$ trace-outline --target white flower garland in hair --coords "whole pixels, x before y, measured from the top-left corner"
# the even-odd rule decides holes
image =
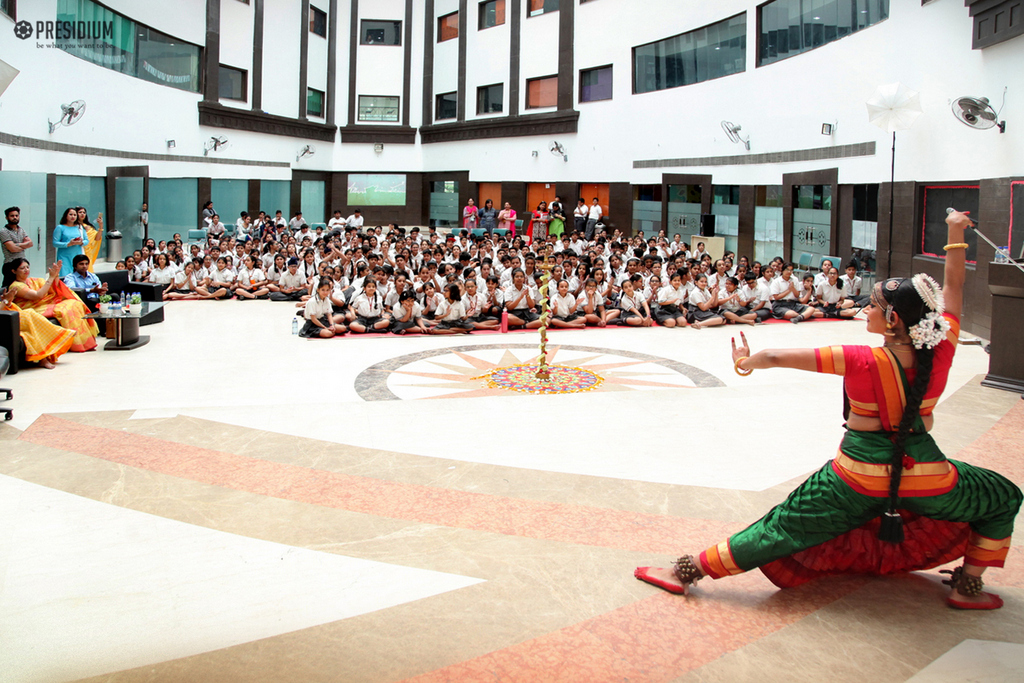
[[[933,349],[945,339],[950,329],[949,323],[940,312],[933,310],[927,314],[916,324],[909,328],[908,333],[916,349]]]
[[[944,298],[941,287],[936,280],[926,274],[921,273],[916,275],[912,279],[912,284],[920,297],[930,310],[941,316],[944,312]]]

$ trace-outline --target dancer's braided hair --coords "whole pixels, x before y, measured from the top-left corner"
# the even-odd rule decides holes
[[[930,384],[934,355],[934,349],[925,347],[916,349],[916,376],[908,394],[905,408],[893,441],[894,446],[891,461],[891,471],[887,510],[883,516],[879,536],[881,540],[896,543],[902,542],[904,538],[901,519],[897,509],[906,440],[919,416],[921,404]],[[891,307],[908,330],[919,322],[933,310],[921,297],[911,278],[894,278],[880,283],[876,288],[876,298]]]

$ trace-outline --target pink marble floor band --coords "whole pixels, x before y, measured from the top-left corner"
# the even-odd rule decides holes
[[[282,464],[210,449],[205,449],[123,431],[85,425],[44,414],[18,437],[22,440],[206,484],[272,497],[377,516],[499,534],[657,554],[677,555],[687,551],[697,551],[743,526],[707,520],[679,518],[560,503],[522,499],[395,482]]]

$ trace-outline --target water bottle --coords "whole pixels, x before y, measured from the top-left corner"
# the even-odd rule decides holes
[[[995,262],[1001,264],[1005,264],[1009,262],[1009,246],[999,247],[996,251]]]
[[[503,310],[501,314],[500,331],[502,333],[508,333],[508,314],[507,310]]]
[[[298,335],[299,328],[298,325],[298,318],[293,316],[292,321],[292,335]]]

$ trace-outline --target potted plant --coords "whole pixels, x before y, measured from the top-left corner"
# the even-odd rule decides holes
[[[106,294],[99,296],[99,304],[98,308],[101,315],[107,315],[109,311],[111,299],[111,295]]]
[[[142,300],[140,294],[136,293],[129,296],[128,295],[124,313],[128,313],[136,311],[141,307]]]

